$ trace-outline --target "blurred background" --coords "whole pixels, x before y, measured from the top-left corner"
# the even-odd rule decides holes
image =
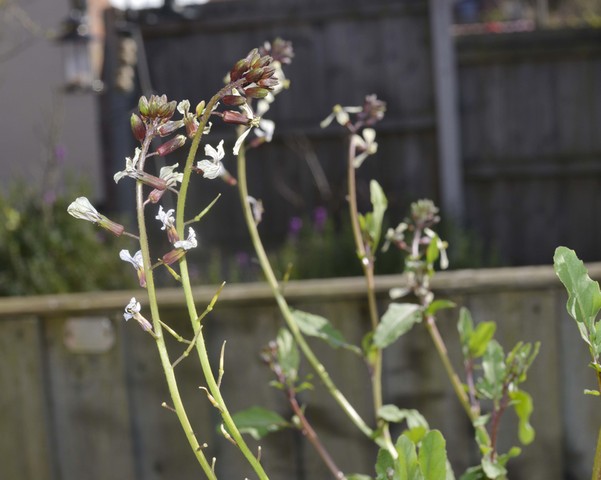
[[[279,37],[292,41],[296,56],[286,72],[292,87],[280,95],[268,115],[277,123],[273,142],[249,153],[249,193],[262,200],[266,210],[260,228],[280,276],[292,263],[291,279],[311,279],[360,275],[347,218],[344,131],[333,126],[323,131],[318,125],[335,104],[360,105],[369,93],[387,102],[387,115],[377,127],[379,150],[357,171],[360,211],[369,209],[369,179],[378,179],[389,199],[386,226],[394,227],[406,216],[411,201],[431,197],[441,208],[443,238],[449,239],[451,269],[551,265],[554,247],[566,244],[587,262],[601,261],[601,0],[163,0],[0,0],[0,296],[117,290],[136,287],[135,275],[118,259],[117,251],[135,246],[123,239],[113,239],[66,215],[66,206],[78,195],[87,195],[101,212],[135,230],[132,182],[112,180],[136,147],[128,121],[141,95],[164,94],[177,101],[186,98],[194,105],[216,92],[232,65],[254,47]],[[1,479],[72,479],[87,469],[81,455],[82,445],[102,465],[120,447],[129,453],[108,470],[85,474],[85,478],[161,479],[188,472],[189,452],[168,456],[158,436],[180,438],[145,402],[164,395],[155,359],[113,314],[130,298],[82,297],[71,302],[28,302],[3,310],[0,357],[12,359],[0,373],[0,406],[18,408],[0,419],[0,429],[11,433],[0,446],[30,445],[30,451],[14,464],[24,472],[21,477],[0,474]],[[485,315],[488,309],[511,318],[508,339],[549,335],[546,361],[554,369],[533,395],[548,406],[538,418],[561,417],[532,458],[554,457],[557,461],[538,473],[527,467],[512,478],[585,478],[589,452],[577,432],[587,428],[586,411],[570,413],[565,385],[581,383],[560,359],[575,348],[564,328],[563,298],[549,276],[518,294],[509,281],[494,292],[475,283],[475,294],[444,284],[454,299],[464,300]],[[196,178],[189,207],[198,212],[221,192],[217,206],[198,227],[200,246],[193,255],[194,281],[199,284],[260,281],[234,188]],[[390,386],[389,397],[432,411],[440,424],[465,435],[470,426],[439,412],[436,405],[459,415],[418,341],[398,360],[390,359],[390,384],[398,386],[409,370],[422,367],[424,375],[403,387]],[[259,299],[249,311],[263,320],[250,328],[235,313],[248,304],[232,299],[222,318],[232,318],[219,335],[240,331],[249,337],[276,331],[278,316]],[[115,341],[104,350],[93,342],[76,356],[64,339],[69,317],[84,317]],[[321,478],[318,470],[303,470],[302,440],[290,435],[279,447],[297,452],[295,478]],[[345,312],[361,326],[359,294],[349,293],[353,301],[316,308]],[[397,253],[378,254],[377,274],[398,273],[403,262]],[[211,145],[224,138],[228,152],[236,138],[232,129],[216,122],[207,140]],[[44,427],[38,442],[10,440],[37,418]],[[248,385],[268,381],[252,369]],[[332,436],[344,445],[350,433],[336,430]],[[223,162],[235,176],[235,159],[229,154]],[[473,457],[457,455],[457,464],[467,466]],[[514,278],[529,278],[530,270],[517,269]],[[89,439],[90,423],[100,432],[97,440]],[[215,417],[203,410],[200,419],[215,423]],[[279,460],[273,468],[284,473],[289,466]],[[174,299],[171,314],[176,320],[181,312]],[[438,395],[432,404],[423,404],[427,395]],[[174,286],[167,276],[160,279],[162,286]],[[171,158],[182,163],[184,154],[177,152]],[[224,478],[233,475],[226,460]]]

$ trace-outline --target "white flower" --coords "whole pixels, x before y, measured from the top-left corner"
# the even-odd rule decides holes
[[[205,155],[211,158],[209,159],[203,159],[197,163],[197,168],[203,171],[203,178],[215,179],[224,172],[224,168],[221,162],[225,155],[223,145],[224,141],[221,140],[216,149],[207,143],[205,146]]]
[[[364,108],[357,106],[358,107],[351,106],[343,107],[338,104],[333,107],[332,113],[321,122],[320,123],[320,127],[323,128],[327,127],[335,118],[340,125],[345,126],[350,120],[349,113],[357,113],[361,112]]]
[[[256,225],[257,225],[261,222],[264,211],[264,208],[261,200],[258,200],[251,196],[247,196],[247,200],[250,205],[253,217]]]
[[[130,301],[126,307],[125,308],[124,315],[124,319],[127,321],[132,318],[134,318],[138,315],[139,315],[141,308],[141,304],[137,301],[135,297],[132,297]]]
[[[448,246],[448,243],[442,240],[434,231],[429,228],[425,228],[424,232],[431,240],[436,242],[440,257],[440,268],[443,270],[448,269],[449,263],[447,255],[446,250]]]
[[[356,134],[352,136],[352,141],[356,149],[359,149],[362,153],[356,156],[353,163],[354,168],[359,168],[363,162],[368,156],[376,153],[379,145],[375,142],[376,134],[375,130],[371,128],[365,128],[362,132],[362,137]]]
[[[163,225],[160,230],[165,230],[174,226],[175,220],[173,216],[175,209],[170,209],[165,212],[162,206],[159,207],[158,215],[154,218],[160,221]]]
[[[146,288],[146,282],[144,268],[143,259],[141,250],[137,251],[132,258],[128,250],[124,249],[120,251],[119,255],[122,260],[130,263],[135,269],[137,273],[139,281],[141,287]]]
[[[188,238],[185,240],[181,240],[174,243],[174,247],[177,248],[181,248],[185,250],[189,250],[193,248],[197,247],[197,243],[195,231],[190,227],[189,228]]]
[[[264,138],[266,142],[271,142],[275,128],[275,122],[271,120],[263,118],[263,115],[268,111],[270,107],[268,102],[258,102],[257,106],[257,110],[256,114],[259,119],[258,125],[255,131],[256,137]]]
[[[183,173],[179,172],[175,172],[175,170],[178,166],[178,163],[170,166],[165,166],[160,169],[159,177],[164,180],[167,184],[167,188],[175,186],[178,182],[181,183],[183,179]]]
[[[114,176],[115,183],[118,183],[123,177],[127,176],[131,176],[135,178],[136,170],[139,159],[141,152],[140,148],[136,148],[135,153],[133,158],[126,157],[126,167],[123,171],[117,172]]]
[[[89,221],[95,223],[99,223],[103,218],[93,206],[90,202],[86,197],[79,197],[68,206],[67,210],[69,214],[78,219]]]
[[[135,253],[133,257],[130,254],[128,250],[124,249],[120,251],[119,255],[122,260],[131,263],[136,270],[143,269],[143,262],[142,253],[140,249]]]
[[[178,112],[184,116],[187,116],[189,112],[190,107],[190,103],[189,100],[185,99],[185,100],[180,101],[176,108]]]

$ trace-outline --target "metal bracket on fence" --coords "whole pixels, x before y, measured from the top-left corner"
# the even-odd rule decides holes
[[[65,346],[73,353],[96,354],[104,353],[110,350],[115,342],[115,330],[109,317],[99,316],[93,317],[72,317],[67,319],[64,326],[63,339]]]

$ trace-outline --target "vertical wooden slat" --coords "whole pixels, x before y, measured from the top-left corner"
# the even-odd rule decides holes
[[[12,319],[0,319],[0,479],[25,479],[56,480],[50,441],[47,398],[44,359],[45,348],[40,328],[40,320],[34,317],[19,317]]]
[[[130,422],[123,359],[118,343],[106,353],[92,354],[76,354],[69,351],[64,345],[64,316],[45,320],[48,349],[48,364],[54,433],[53,438],[61,480],[121,478],[135,478]],[[118,336],[118,342],[123,338]]]

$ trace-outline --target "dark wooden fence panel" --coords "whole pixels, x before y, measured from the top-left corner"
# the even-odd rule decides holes
[[[599,258],[600,227],[598,223],[601,179],[601,94],[598,86],[601,81],[601,52],[599,31],[585,30],[464,37],[457,41],[459,63],[462,145],[466,178],[466,197],[469,222],[500,255],[503,261],[510,264],[549,263],[556,245],[567,244],[588,260]]]
[[[133,324],[123,322],[121,311],[133,291],[0,300],[0,427],[0,479],[61,480],[124,478],[135,480],[170,480],[174,478],[197,478],[200,472],[174,414],[160,405],[170,401],[152,339]],[[497,336],[507,351],[517,340],[542,341],[542,348],[524,388],[533,395],[535,410],[531,421],[538,435],[521,457],[510,464],[510,478],[518,480],[558,480],[566,478],[586,478],[590,473],[600,415],[592,400],[581,393],[594,384],[594,374],[588,367],[587,350],[565,308],[565,295],[550,267],[441,273],[434,284],[437,293],[470,308],[476,321],[497,320]],[[282,393],[267,386],[271,374],[258,358],[259,349],[276,335],[282,321],[265,284],[228,285],[205,325],[210,354],[216,367],[223,340],[227,340],[222,390],[232,411],[261,404],[287,415],[291,414]],[[386,351],[384,374],[384,402],[420,410],[447,438],[450,457],[457,473],[478,460],[471,428],[452,391],[426,331],[418,326]],[[329,317],[348,339],[358,344],[367,327],[362,278],[290,283],[286,290],[291,303],[299,308]],[[249,472],[236,450],[217,433],[219,417],[200,388],[203,380],[194,354],[175,369],[194,430],[210,458],[216,456],[218,478],[244,478]],[[374,449],[348,422],[318,381],[314,391],[302,393],[309,415],[325,444],[346,472],[373,473]],[[303,480],[328,478],[327,472],[305,439],[298,432],[286,431],[261,440],[263,462],[273,480]],[[370,396],[364,365],[349,352],[335,351],[317,341],[312,343],[341,390],[353,400],[359,412],[371,423]],[[74,349],[72,319],[79,325],[91,316],[109,319],[114,342],[104,351],[90,352]],[[163,318],[185,336],[191,335],[179,291],[161,290]],[[456,328],[457,311],[447,311],[438,321],[455,366],[461,366]],[[377,286],[381,311],[387,306],[387,290],[402,283],[402,277],[378,277]],[[513,413],[507,413],[509,425],[501,432],[500,443],[502,450],[518,443],[511,428]],[[194,290],[198,305],[206,304],[214,293],[209,287]],[[169,344],[173,359],[183,351],[184,345],[173,341]],[[601,264],[591,265],[591,275],[601,278]]]
[[[374,93],[387,102],[388,113],[380,129],[379,152],[359,170],[358,188],[362,208],[369,205],[369,180],[376,176],[390,196],[391,219],[400,219],[406,212],[408,202],[418,197],[437,197],[435,115],[427,2],[417,1],[380,0],[373,2],[351,2],[339,0],[324,2],[290,0],[277,2],[263,0],[254,2],[241,1],[219,2],[198,7],[196,17],[192,19],[164,16],[155,24],[145,23],[146,16],[140,19],[154,90],[176,99],[189,98],[193,104],[217,91],[223,85],[222,79],[236,61],[252,48],[278,36],[291,40],[295,49],[295,60],[286,70],[292,87],[279,96],[268,116],[277,122],[274,141],[249,154],[249,179],[251,195],[263,200],[267,212],[261,227],[266,238],[273,242],[283,240],[291,216],[309,212],[316,206],[325,205],[335,212],[346,212],[345,146],[341,128],[319,129],[319,122],[328,115],[335,104],[360,105],[367,94]],[[222,191],[219,214],[206,216],[199,233],[207,243],[231,252],[245,245],[247,238],[239,212],[237,193],[221,183],[197,179],[190,204],[203,205]],[[235,158],[230,154],[235,137],[233,128],[225,127],[216,121],[211,134],[205,139],[211,144],[226,139],[226,166],[235,174]],[[319,180],[327,187],[318,188],[308,163],[315,155],[326,175]]]

